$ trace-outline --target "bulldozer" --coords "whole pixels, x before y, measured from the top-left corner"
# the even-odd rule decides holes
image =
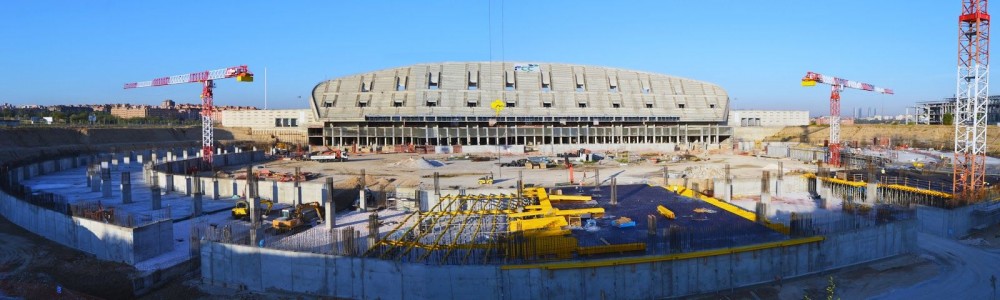
[[[241,219],[249,217],[249,202],[245,199],[237,202],[235,207],[231,211],[232,217],[235,219]],[[264,206],[263,213],[265,215],[269,214],[273,206],[273,202],[270,200],[261,200],[260,203]]]
[[[492,185],[494,182],[494,176],[492,172],[490,172],[490,175],[481,177],[478,180],[478,184],[483,185]]]
[[[322,208],[318,202],[311,202],[297,205],[294,209],[290,207],[282,210],[281,217],[277,218],[272,221],[272,228],[275,233],[281,233],[303,229],[305,225],[314,223],[315,222],[322,222],[323,216]]]

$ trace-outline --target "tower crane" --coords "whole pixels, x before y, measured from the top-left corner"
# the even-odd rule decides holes
[[[125,83],[123,89],[128,89],[190,83],[202,83],[202,92],[200,96],[202,100],[201,117],[202,115],[202,157],[204,162],[211,166],[213,154],[214,129],[213,126],[213,96],[214,80],[229,78],[234,78],[239,82],[253,82],[253,75],[246,65],[232,67],[159,78],[148,81]]]
[[[987,0],[963,0],[963,6],[959,19],[959,38],[955,112],[955,132],[953,170],[953,199],[962,202],[976,201],[985,184],[985,156],[987,148],[987,122],[989,75],[989,41],[990,17],[987,11]]]
[[[830,154],[829,165],[840,166],[840,94],[845,88],[849,88],[886,94],[893,95],[893,90],[873,86],[873,85],[820,74],[812,72],[808,72],[801,80],[801,86],[814,86],[818,83],[827,84],[831,86],[829,126],[830,126],[830,135],[828,149]]]

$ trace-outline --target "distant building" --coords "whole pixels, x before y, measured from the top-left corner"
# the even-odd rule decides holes
[[[926,124],[943,124],[943,117],[947,114],[954,114],[955,106],[955,97],[950,97],[937,101],[932,101],[918,102],[917,113],[919,120],[926,122]],[[993,95],[988,97],[987,112],[987,121],[995,123],[1000,121],[1000,95]]]
[[[636,146],[698,143],[716,144],[732,135],[732,127],[724,126],[729,108],[729,95],[721,86],[707,82],[655,73],[606,67],[555,63],[481,62],[446,62],[419,64],[366,72],[323,81],[313,88],[310,104],[311,113],[317,120],[316,126],[308,128],[309,144],[332,146],[462,146],[464,152],[495,151],[494,145],[506,145],[553,149],[560,146],[566,149],[585,148],[594,150]]]
[[[816,125],[829,125],[829,117],[823,116],[825,117],[819,117],[812,120]],[[855,123],[855,119],[853,118],[848,118],[842,117],[840,120],[840,124],[843,125],[854,125]]]
[[[242,128],[249,128],[254,135],[272,135],[280,141],[303,144],[307,143],[306,137],[308,125],[316,122],[314,115],[309,109],[292,109],[290,110],[225,110],[219,112],[221,117],[216,120],[221,123],[222,127],[233,128],[237,127]]]
[[[730,110],[728,120],[728,125],[735,127],[762,127],[795,126],[804,126],[810,123],[808,111],[794,111],[772,110]]]
[[[167,99],[161,103],[160,109],[161,108],[168,109],[172,109],[174,108],[176,104],[173,100]]]
[[[123,119],[140,118],[157,117],[165,119],[178,119],[178,114],[176,110],[153,107],[146,105],[139,106],[125,105],[119,105],[115,106],[110,109],[110,114]]]

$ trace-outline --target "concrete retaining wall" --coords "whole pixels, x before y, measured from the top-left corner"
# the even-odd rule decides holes
[[[732,181],[733,187],[733,195],[738,196],[761,195],[761,180],[758,178],[737,178]],[[808,179],[804,177],[796,175],[786,175],[780,183],[780,193],[804,193],[808,192]],[[721,193],[724,189],[725,185],[725,181],[721,179],[715,179],[714,184],[716,194],[722,195]],[[771,192],[774,196],[779,190],[778,181],[776,177],[772,175],[770,182]]]
[[[364,299],[590,299],[597,298],[620,299],[638,299],[685,296],[769,282],[777,278],[791,278],[885,258],[908,252],[916,245],[916,231],[912,220],[828,236],[822,242],[690,259],[664,260],[650,262],[593,267],[580,266],[563,269],[546,269],[544,265],[515,269],[486,265],[450,266],[415,264],[381,260],[284,251],[255,247],[206,242],[201,247],[201,273],[205,281],[217,285],[245,288],[254,291],[272,291],[279,290],[316,295]]]
[[[921,231],[948,238],[961,238],[967,236],[972,229],[990,226],[996,224],[1000,221],[996,213],[990,215],[982,216],[975,213],[976,209],[984,209],[993,208],[998,205],[997,202],[986,202],[952,209],[939,208],[928,206],[917,206],[917,218],[920,222],[920,229]]]
[[[129,228],[69,215],[65,213],[37,206],[17,198],[4,192],[0,192],[0,214],[13,223],[45,238],[66,246],[95,255],[99,259],[133,264],[173,250],[173,227],[171,221],[166,220],[136,228]],[[46,173],[85,165],[93,158],[82,156],[81,157],[65,158],[31,164],[10,169],[9,176],[15,183],[27,178],[43,175]]]
[[[99,259],[133,264],[173,250],[173,231],[172,222],[167,220],[137,228],[122,227],[88,219],[71,216],[30,204],[0,191],[0,214],[13,223],[45,238],[66,246],[95,255]]]

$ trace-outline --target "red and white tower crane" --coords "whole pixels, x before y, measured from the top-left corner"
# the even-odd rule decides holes
[[[954,199],[963,202],[977,201],[978,193],[985,185],[985,155],[987,148],[987,118],[989,71],[989,29],[990,17],[987,11],[987,0],[963,0],[963,6],[959,21],[959,38],[955,117],[955,137],[953,167],[953,187]]]
[[[806,76],[802,78],[801,82],[802,86],[814,86],[818,83],[827,84],[831,86],[829,126],[830,126],[830,137],[828,143],[830,156],[829,165],[840,166],[840,94],[844,88],[849,88],[875,92],[883,94],[894,94],[891,89],[876,87],[870,84],[858,82],[820,74],[812,72],[807,72]]]
[[[188,83],[202,83],[203,88],[201,93],[202,105],[201,113],[202,117],[202,159],[211,167],[213,152],[214,131],[213,124],[213,113],[214,109],[213,100],[214,79],[236,78],[237,82],[253,82],[253,75],[246,65],[239,66],[166,77],[157,78],[149,81],[136,82],[124,84],[124,89],[161,86]]]

